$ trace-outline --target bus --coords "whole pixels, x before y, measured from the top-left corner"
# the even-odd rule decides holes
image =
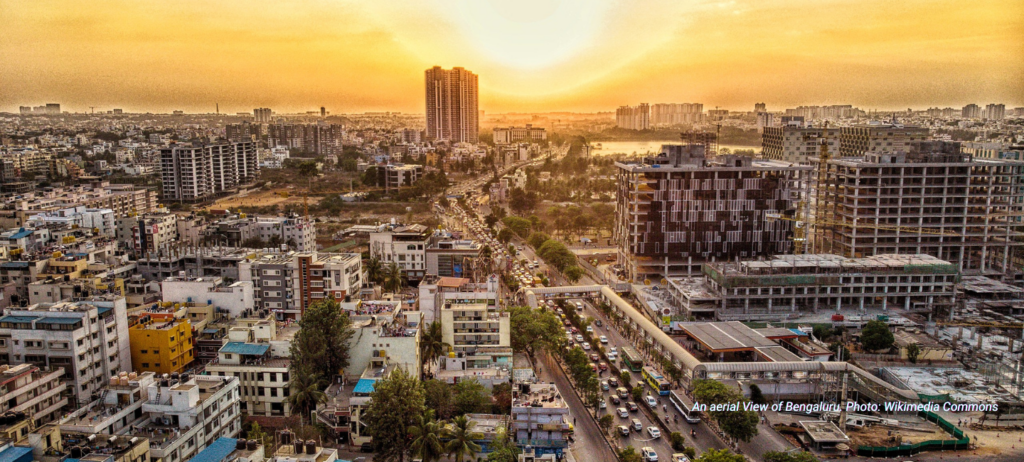
[[[670,385],[668,381],[664,379],[662,375],[649,365],[642,368],[642,377],[645,383],[653,389],[660,395],[664,396],[668,396],[670,391]]]
[[[671,390],[669,396],[669,400],[678,412],[683,416],[685,421],[691,424],[696,424],[700,422],[699,412],[693,412],[691,407],[687,405],[685,401],[681,397],[678,390]]]
[[[621,362],[625,368],[633,372],[640,372],[643,367],[643,360],[639,353],[632,347],[627,346],[620,349]]]

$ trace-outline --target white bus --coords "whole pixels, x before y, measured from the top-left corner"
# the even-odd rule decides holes
[[[700,422],[699,412],[693,412],[690,407],[686,405],[685,401],[678,395],[679,391],[677,390],[671,390],[669,395],[670,401],[675,408],[689,424],[696,424]]]

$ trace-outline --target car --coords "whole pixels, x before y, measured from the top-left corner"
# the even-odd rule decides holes
[[[611,395],[610,398],[611,402],[615,405],[621,404],[620,403],[621,401],[618,396],[615,395]]]
[[[569,320],[567,319],[563,319],[563,324],[567,327],[571,326],[571,324]],[[571,331],[567,331],[567,334],[571,336]]]
[[[574,335],[575,334],[579,334],[579,332],[578,330],[574,325],[571,329]],[[580,337],[582,337],[581,335]]]
[[[628,418],[629,414],[626,408],[621,408],[621,407],[616,409],[616,411],[617,415],[621,418]]]
[[[607,336],[603,335],[599,337],[599,339],[600,343],[605,344],[609,343],[608,342],[608,340]]]
[[[632,429],[639,433],[643,431],[643,426],[642,422],[638,419],[632,419],[631,423]]]
[[[660,431],[657,427],[651,426],[647,428],[647,432],[649,436],[653,439],[656,439],[661,437],[661,435]]]
[[[601,362],[598,364],[598,368],[602,371],[607,371],[608,369],[607,363]]]
[[[617,427],[617,429],[619,434],[624,437],[629,437],[630,435],[630,431],[629,427],[621,425]]]
[[[617,354],[618,352],[618,351],[617,347],[613,346],[609,349],[609,353],[612,353]]]
[[[590,350],[591,348],[591,346],[589,342],[584,342],[582,345],[584,350]]]
[[[643,447],[641,450],[642,457],[644,462],[658,462],[658,456],[654,449],[650,447]]]
[[[651,395],[646,395],[645,397],[645,401],[649,408],[656,409],[658,405],[658,402],[656,398],[655,398]]]
[[[680,453],[674,453],[671,457],[671,462],[691,462],[689,458],[684,454]]]
[[[606,409],[607,407],[607,403],[603,400],[599,402],[599,409]]]
[[[603,325],[603,324],[602,320],[598,319],[594,321],[594,324],[599,327],[602,327]]]
[[[609,383],[606,381],[602,381],[600,385],[602,391],[606,391],[610,390]]]
[[[617,388],[619,383],[617,378],[614,377],[610,377],[608,381],[610,385]]]
[[[631,401],[627,403],[627,408],[628,408],[630,412],[637,412],[638,410],[638,406],[633,402]]]
[[[561,308],[557,308],[556,311],[559,315],[563,315],[564,317],[564,312]]]
[[[617,395],[622,399],[627,399],[629,395],[629,391],[624,387],[618,387],[616,390]]]
[[[609,360],[613,360],[617,359],[618,355],[616,351],[609,351],[607,354],[607,356]]]
[[[581,343],[585,342],[584,341],[584,339],[582,335],[578,334],[576,334],[575,337],[576,342]],[[575,327],[573,330],[574,330],[575,333]]]
[[[586,332],[593,334],[594,332],[594,330],[592,326],[588,325],[586,328]]]
[[[597,362],[601,359],[600,358],[597,353],[592,353],[590,356],[591,361]]]
[[[595,374],[598,370],[598,366],[596,364],[592,363],[590,364],[591,366],[594,373],[595,371]]]

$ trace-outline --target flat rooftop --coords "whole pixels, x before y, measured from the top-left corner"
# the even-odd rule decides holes
[[[568,412],[568,405],[561,396],[556,386],[551,383],[535,383],[531,384],[527,384],[528,390],[524,392],[523,385],[518,385],[513,388],[513,407],[527,407],[557,409],[564,409]]]
[[[754,330],[737,321],[728,322],[694,323],[680,325],[681,329],[688,335],[708,349],[715,352],[741,351],[754,349],[760,347],[774,347],[779,345]]]
[[[825,421],[799,421],[800,426],[806,431],[808,436],[816,443],[849,443],[850,440],[834,423]]]

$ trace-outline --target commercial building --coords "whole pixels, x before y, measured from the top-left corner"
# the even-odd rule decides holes
[[[70,385],[70,404],[74,407],[90,402],[94,393],[101,389],[109,377],[131,369],[131,360],[126,306],[124,297],[103,296],[84,301],[34,305],[26,308],[8,308],[4,310],[5,316],[0,317],[0,357],[5,357],[8,364],[32,364],[45,369],[64,368],[64,379]]]
[[[646,130],[650,129],[650,106],[646,103],[642,103],[636,107],[626,106],[621,106],[616,111],[616,127],[631,130]]]
[[[370,233],[370,240],[369,245],[371,257],[379,259],[384,266],[394,262],[401,268],[405,276],[411,281],[418,281],[426,275],[426,248],[429,244],[430,232],[425,226],[418,224],[403,226],[397,226],[383,232]]]
[[[928,255],[880,255],[862,258],[848,258],[835,255],[820,254],[816,255],[778,255],[768,260],[706,263],[703,269],[705,277],[701,279],[669,279],[669,292],[681,315],[702,319],[733,320],[775,320],[821,310],[864,312],[865,308],[900,309],[929,315],[937,311],[948,311],[953,307],[959,274],[955,265]]]
[[[448,141],[454,143],[460,142],[475,143],[479,141],[478,78],[476,74],[457,66],[449,71],[436,66],[425,71],[426,135],[428,139]]]
[[[570,433],[569,407],[554,384],[542,383],[516,383],[513,389],[512,418],[510,434],[514,435],[515,442],[520,448],[529,447],[533,448],[536,455],[554,454],[560,459],[568,447],[568,437]]]
[[[24,413],[27,418],[31,420],[32,426],[36,427],[59,418],[63,409],[69,402],[65,394],[68,385],[61,380],[65,373],[64,369],[58,368],[48,370],[29,364],[20,364],[14,366],[0,365],[0,413]]]
[[[629,280],[640,281],[649,278],[699,274],[702,262],[788,253],[792,250],[793,222],[768,220],[769,214],[793,211],[801,201],[802,193],[812,168],[783,162],[728,155],[711,158],[705,157],[706,146],[702,144],[664,145],[661,154],[638,163],[617,163],[617,201],[614,239],[619,249],[619,261],[623,265]]]
[[[180,373],[192,364],[193,358],[193,347],[192,326],[188,319],[154,319],[148,314],[142,316],[136,324],[130,327],[129,332],[133,370],[139,372],[149,371],[162,374],[171,373]]]
[[[116,235],[118,242],[131,250],[132,254],[138,256],[151,254],[158,255],[168,250],[169,246],[178,243],[177,215],[170,213],[154,213],[137,215],[119,216],[116,220]]]
[[[820,205],[814,209],[817,219],[839,224],[813,227],[816,252],[855,257],[885,254],[926,254],[955,264],[964,275],[983,275],[1010,281],[1024,280],[1019,269],[1012,264],[1012,254],[1024,245],[1024,222],[1019,218],[1024,211],[1024,161],[977,159],[960,153],[959,142],[916,142],[908,145],[908,152],[870,153],[862,158],[843,158],[830,160],[824,168],[825,187],[820,187]]]
[[[495,145],[515,144],[521,142],[535,142],[547,140],[547,133],[544,128],[534,127],[530,124],[526,124],[525,127],[495,127],[493,130],[493,141]]]
[[[443,277],[455,277],[459,278],[471,275],[475,268],[475,264],[479,259],[482,247],[479,243],[472,240],[461,240],[448,237],[433,236],[430,240],[425,252],[426,268],[426,273]]]
[[[841,127],[839,133],[839,155],[843,157],[857,157],[872,153],[907,152],[910,148],[911,143],[929,140],[931,136],[928,128],[895,124],[872,123]]]
[[[422,165],[395,163],[390,163],[386,165],[380,166],[376,169],[377,173],[377,184],[384,187],[386,191],[396,190],[404,186],[411,186],[422,178],[424,174],[424,168]]]
[[[462,367],[466,369],[489,368],[498,365],[511,365],[510,319],[508,312],[501,312],[485,303],[447,303],[441,308],[440,317],[443,341],[450,346],[456,359],[463,359]]]
[[[162,196],[164,200],[185,201],[200,201],[235,189],[240,186],[256,180],[259,174],[258,159],[255,142],[238,142],[207,145],[173,145],[160,150],[161,164]]]
[[[427,276],[418,285],[419,295],[418,300],[420,312],[424,315],[423,324],[428,325],[436,319],[440,319],[440,309],[447,304],[453,303],[460,304],[469,304],[482,303],[487,304],[490,310],[497,310],[500,297],[500,287],[497,275],[492,274],[482,283],[474,283],[469,278],[438,277],[434,275]]]
[[[761,156],[765,159],[802,164],[810,164],[812,159],[819,159],[822,143],[828,144],[828,151],[833,156],[839,154],[839,128],[827,128],[801,127],[787,124],[779,127],[765,126],[762,133],[762,149]]]

